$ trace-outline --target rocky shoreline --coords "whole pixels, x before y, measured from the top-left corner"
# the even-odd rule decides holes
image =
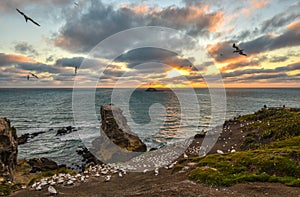
[[[85,147],[77,152],[88,157],[87,162],[91,162],[82,173],[77,173],[66,168],[53,163],[45,158],[31,160],[31,162],[21,161],[14,167],[15,181],[2,178],[2,195],[11,193],[9,191],[5,193],[3,188],[9,187],[12,192],[21,189],[12,196],[37,196],[46,195],[54,191],[63,196],[71,196],[78,193],[82,196],[98,195],[109,196],[114,195],[125,196],[151,196],[156,195],[163,196],[174,195],[199,196],[199,191],[202,191],[203,196],[223,196],[230,195],[259,196],[268,194],[275,196],[285,195],[294,196],[300,195],[300,146],[300,129],[299,125],[300,109],[278,109],[262,109],[257,112],[226,121],[216,143],[207,156],[199,157],[200,148],[206,133],[197,134],[187,150],[174,162],[162,168],[158,168],[152,171],[136,172],[128,172],[120,166],[104,164],[96,159]],[[120,124],[113,124],[112,119],[105,119],[103,129],[121,131],[115,126]],[[268,167],[268,160],[273,160],[274,165],[278,164],[277,172],[272,171],[273,167]],[[260,187],[260,190],[249,192],[249,187],[256,188]],[[11,133],[10,139],[16,138],[16,134]],[[262,157],[259,163],[253,158]],[[124,119],[122,129],[127,128]],[[231,170],[232,174],[228,173],[223,169]],[[114,143],[123,147],[124,143]],[[246,190],[237,189],[238,185]],[[46,165],[42,167],[39,166],[42,162]],[[285,165],[289,166],[290,170],[285,169]],[[6,127],[11,131],[15,131],[10,127]],[[34,165],[35,170],[32,171]],[[246,182],[254,182],[254,184]]]

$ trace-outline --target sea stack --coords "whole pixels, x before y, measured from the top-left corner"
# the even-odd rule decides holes
[[[124,162],[128,161],[132,158],[145,152],[147,149],[146,145],[142,142],[136,134],[132,132],[127,123],[127,121],[123,114],[122,110],[118,107],[112,104],[104,104],[100,109],[102,125],[100,131],[100,137],[96,138],[92,143],[93,147],[91,148],[91,152],[95,153],[98,159],[102,162]]]
[[[123,115],[123,111],[118,107],[114,105],[110,104],[106,104],[102,106],[100,111],[101,113],[102,124],[101,127],[106,136],[115,144],[119,146],[121,149],[132,152],[144,152],[148,151],[146,146],[139,138],[136,134],[132,132],[127,123],[126,119]]]
[[[0,118],[0,174],[12,182],[14,178],[13,173],[14,168],[17,164],[18,143],[17,140],[16,129],[10,125],[10,121],[8,119],[4,118]]]

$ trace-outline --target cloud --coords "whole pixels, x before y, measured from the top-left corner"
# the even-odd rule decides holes
[[[34,62],[33,60],[27,57],[21,55],[11,54],[0,53],[0,66],[5,66],[14,64],[22,62]]]
[[[254,39],[247,42],[243,42],[238,44],[240,48],[245,50],[244,52],[249,56],[282,48],[296,46],[300,45],[300,22],[294,22],[287,26],[286,31],[279,35],[266,34]],[[213,45],[208,45],[207,49],[210,55],[218,62],[224,62],[239,58],[238,54],[233,54],[232,51],[233,51],[232,44],[238,42],[235,40],[226,41],[217,43]],[[220,56],[221,53],[224,56]]]
[[[46,64],[38,63],[34,63],[24,62],[22,63],[18,63],[16,66],[16,68],[18,68],[29,71],[34,71],[38,73],[46,72],[51,73],[56,73],[54,74],[62,72],[62,69],[56,68],[52,66]]]
[[[286,56],[275,56],[271,58],[270,61],[272,63],[284,62],[285,61],[290,58]]]
[[[115,8],[110,5],[105,5],[100,1],[92,0],[91,6],[88,8],[87,12],[79,16],[74,17],[74,14],[66,13],[66,23],[60,30],[59,34],[54,36],[54,44],[59,47],[72,52],[86,52],[92,49],[97,44],[104,39],[120,31],[135,27],[144,26],[163,26],[178,29],[192,35],[204,35],[211,31],[215,31],[223,21],[223,13],[220,11],[208,12],[208,6],[198,7],[191,6],[179,7],[170,6],[166,8],[159,9],[153,8],[141,9],[144,11],[136,11],[137,7],[130,8],[126,6]],[[148,40],[152,38],[145,35]],[[158,39],[157,35],[155,39]]]
[[[74,57],[72,58],[63,58],[56,60],[55,64],[56,66],[67,67],[77,67],[79,68],[81,64],[84,59],[84,57]]]
[[[300,17],[300,14],[298,13],[283,12],[273,16],[273,17],[267,20],[262,23],[261,32],[271,32],[275,30],[284,26],[285,26],[293,21],[294,21]]]
[[[267,74],[278,73],[294,71],[299,71],[300,73],[300,62],[296,62],[285,66],[281,66],[273,69],[263,69],[265,68],[257,69],[250,69],[238,70],[231,72],[222,73],[222,76],[225,78],[233,78],[243,76],[243,75],[256,74],[269,73]]]
[[[26,42],[20,42],[16,44],[15,47],[14,46],[16,52],[24,54],[31,56],[37,56],[39,55],[37,51],[33,48],[34,47]]]
[[[21,0],[23,1],[17,0],[1,0],[0,3],[0,11],[3,12],[11,12],[11,11],[16,9],[17,8],[25,7],[31,4],[36,6],[38,5],[42,6],[57,5],[70,4],[70,1],[68,0],[31,0]]]
[[[186,58],[184,58],[175,53],[174,52],[162,49],[149,47],[145,47],[145,48],[136,49],[123,54],[116,59],[115,62],[122,62],[126,63],[128,68],[132,68],[140,64],[146,63],[149,62],[159,62],[163,64],[166,64],[175,68],[189,68],[192,64],[192,62]]]

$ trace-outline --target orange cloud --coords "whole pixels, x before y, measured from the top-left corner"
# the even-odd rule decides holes
[[[267,0],[262,0],[264,1],[258,0],[250,0],[249,2],[251,6],[252,7],[256,9],[260,9],[260,8],[264,7],[269,4],[269,1]]]
[[[23,56],[24,55],[10,54],[0,53],[0,65],[2,65],[12,63],[29,62],[36,62],[30,58]]]
[[[247,16],[250,16],[251,12],[254,10],[262,8],[268,5],[269,3],[269,1],[267,0],[248,0],[249,7],[247,8],[243,8],[241,12],[243,12],[241,13]]]
[[[290,29],[295,30],[298,32],[300,32],[300,28],[297,27],[300,27],[300,21],[295,21],[297,22],[293,22],[287,26],[289,30]]]

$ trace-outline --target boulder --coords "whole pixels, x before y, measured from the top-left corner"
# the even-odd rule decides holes
[[[0,118],[0,174],[5,176],[5,177],[11,181],[13,181],[14,177],[13,174],[13,170],[17,164],[18,143],[17,140],[16,129],[10,125],[10,121],[8,119],[4,118]]]
[[[31,168],[31,172],[34,173],[38,171],[42,171],[55,170],[59,168],[59,167],[56,162],[53,161],[44,157],[40,158],[34,158],[29,160],[28,163],[30,164]]]
[[[122,115],[123,111],[121,109],[114,105],[110,104],[106,104],[102,106],[101,105],[101,110],[100,110],[102,123],[101,127],[106,136],[116,145],[117,145],[123,150],[131,152],[144,152],[148,151],[146,146],[135,133],[132,132],[127,123],[127,122],[126,118]]]
[[[70,126],[66,126],[68,127],[64,127],[57,130],[57,132],[56,136],[65,135],[75,131],[77,131],[74,127]]]

